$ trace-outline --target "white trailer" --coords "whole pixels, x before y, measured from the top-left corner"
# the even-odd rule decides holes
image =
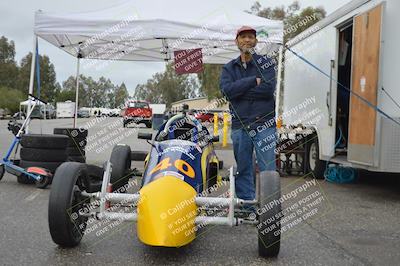
[[[398,87],[400,80],[398,64],[400,60],[400,36],[399,32],[400,18],[400,0],[356,0],[347,4],[288,43],[289,48],[308,60],[329,76],[322,74],[286,48],[284,64],[284,83],[282,95],[278,97],[277,107],[283,117],[283,124],[287,126],[303,125],[316,131],[314,138],[309,138],[310,144],[306,154],[308,169],[320,178],[327,160],[348,166],[380,172],[400,172],[400,126],[361,100],[353,94],[349,94],[341,85],[345,86],[376,106],[399,123],[400,121],[400,91]]]
[[[60,102],[56,103],[57,114],[57,118],[73,118],[75,113],[75,102],[69,101],[65,101],[67,102]]]

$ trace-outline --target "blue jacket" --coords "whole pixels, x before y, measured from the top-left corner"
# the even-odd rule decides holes
[[[237,59],[232,60],[223,67],[220,82],[220,88],[223,94],[230,103],[230,109],[232,116],[232,129],[246,128],[247,129],[255,129],[262,124],[275,126],[275,100],[274,95],[276,84],[275,60],[255,54],[254,53],[253,58],[248,64],[246,70],[242,64],[240,55]],[[256,78],[262,78],[261,84],[257,87]]]

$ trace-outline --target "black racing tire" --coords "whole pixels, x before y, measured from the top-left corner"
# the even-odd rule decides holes
[[[58,168],[53,178],[52,187],[50,193],[48,209],[48,221],[50,233],[52,238],[55,243],[62,247],[74,247],[78,245],[82,238],[86,227],[87,217],[81,215],[86,199],[79,193],[86,189],[84,185],[87,178],[87,169],[84,164],[73,162],[66,162]]]
[[[113,149],[111,154],[110,161],[112,165],[112,171],[110,180],[112,184],[112,189],[114,191],[128,183],[130,177],[131,165],[131,151],[130,146],[126,145],[116,145]]]
[[[33,161],[21,160],[19,165],[21,168],[36,167],[40,167],[48,170],[52,173],[54,173],[56,170],[64,161],[60,162],[39,162]]]
[[[17,182],[21,184],[34,184],[35,182],[35,180],[24,174],[20,173],[17,176]]]
[[[76,147],[69,147],[66,149],[66,153],[69,155],[67,156],[85,156],[86,154],[84,149]]]
[[[312,135],[311,140],[308,144],[307,151],[306,150],[307,166],[308,172],[311,172],[316,179],[324,179],[324,175],[326,168],[327,162],[319,159],[320,154],[319,151],[319,143],[318,138],[316,135]]]
[[[148,152],[142,151],[132,151],[131,154],[131,160],[134,161],[145,161],[146,158],[148,154]]]
[[[150,120],[149,122],[145,122],[145,124],[147,128],[151,128],[152,127],[152,123]]]
[[[67,147],[69,138],[65,136],[59,135],[54,135],[34,134],[24,134],[26,135],[22,135],[21,142],[20,142],[22,147],[26,148],[47,149],[64,149]]]
[[[76,162],[85,163],[86,161],[86,157],[84,156],[68,156],[68,161],[71,162]]]
[[[5,173],[5,166],[2,164],[0,164],[0,179],[1,181]]]
[[[80,139],[72,139],[70,138],[69,142],[68,147],[77,147],[82,148],[86,147],[87,143],[87,142],[86,138]]]
[[[75,128],[54,128],[53,133],[54,131],[54,134],[66,135],[75,139],[86,139],[86,138],[88,135],[88,131],[87,129]]]
[[[59,162],[66,161],[67,159],[67,151],[64,149],[44,149],[30,148],[26,148],[22,147],[20,151],[20,156],[21,160],[29,161],[44,162]]]
[[[281,212],[281,205],[279,200],[281,196],[281,183],[279,174],[275,171],[266,171],[260,172],[259,179],[259,201],[260,207],[258,211],[259,218],[257,226],[258,232],[258,252],[261,257],[274,257],[278,256],[280,249],[281,228],[280,223],[282,213]]]

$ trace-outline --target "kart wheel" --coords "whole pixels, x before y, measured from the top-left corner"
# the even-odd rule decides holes
[[[85,163],[86,161],[86,157],[84,156],[68,156],[68,161],[72,162],[76,162]]]
[[[85,139],[88,135],[88,131],[87,129],[77,128],[54,128],[54,134],[66,135],[74,139]]]
[[[84,148],[74,147],[68,147],[66,151],[67,151],[68,156],[85,156],[85,150]]]
[[[35,181],[35,184],[37,188],[45,189],[51,182],[52,181],[51,177],[47,176],[40,176],[40,179]]]
[[[29,161],[44,162],[59,162],[66,161],[67,159],[67,153],[65,149],[46,149],[28,148],[22,147],[20,151],[20,154],[21,160]]]
[[[279,202],[281,195],[280,177],[278,173],[274,171],[265,171],[260,173],[259,178],[260,189],[259,190],[259,200],[260,208],[258,212],[259,216],[259,224],[257,225],[258,233],[258,247],[259,255],[263,257],[275,257],[279,254],[280,248],[280,232],[281,205]]]
[[[147,128],[151,128],[152,126],[152,122],[146,122],[145,124]]]
[[[64,149],[67,147],[68,143],[68,137],[61,135],[51,135],[29,134],[24,134],[26,135],[22,135],[21,142],[21,146],[25,148],[47,149]]]
[[[5,173],[5,166],[2,164],[0,164],[0,179],[1,181]]]
[[[127,145],[116,145],[113,149],[111,154],[110,161],[112,165],[112,171],[110,180],[112,184],[112,187],[114,191],[128,183],[130,177],[131,159],[131,148]]]
[[[50,233],[52,238],[55,243],[63,247],[72,247],[76,246],[80,243],[86,227],[87,217],[81,215],[87,199],[81,195],[81,191],[85,190],[84,184],[87,177],[86,165],[74,162],[65,162],[57,170],[53,179],[52,188],[50,192],[48,212],[48,218]]]

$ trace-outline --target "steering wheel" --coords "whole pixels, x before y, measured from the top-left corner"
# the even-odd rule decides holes
[[[193,123],[196,127],[198,131],[200,131],[202,130],[202,126],[201,124],[194,116],[182,113],[183,114],[178,114],[172,117],[167,121],[163,130],[159,135],[159,138],[163,136],[167,136],[169,132],[168,133],[169,129],[176,121],[186,119],[185,123],[186,122],[189,121]]]

